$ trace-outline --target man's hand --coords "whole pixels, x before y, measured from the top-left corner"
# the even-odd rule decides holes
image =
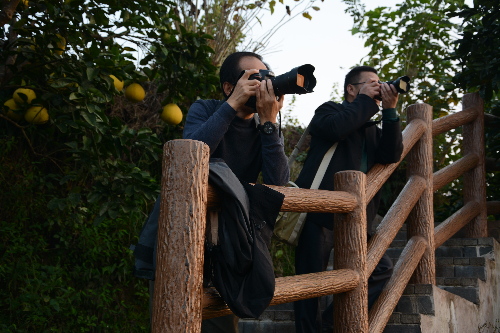
[[[359,91],[359,94],[364,94],[368,96],[373,99],[377,96],[380,95],[380,85],[377,80],[373,79],[369,81],[364,83],[361,87]]]
[[[245,72],[242,76],[238,81],[235,86],[230,97],[228,98],[227,102],[233,109],[238,111],[242,107],[243,107],[250,97],[256,95],[256,91],[259,91],[260,81],[256,80],[249,80],[250,75],[260,72],[256,69],[251,69],[249,70],[245,70]]]
[[[384,82],[381,86],[382,108],[384,109],[395,108],[397,104],[398,98],[398,94],[396,89],[392,84],[390,85]]]
[[[279,100],[277,100],[274,91],[271,80],[263,80],[260,85],[256,92],[256,106],[258,114],[260,119],[260,123],[263,124],[267,121],[274,123],[276,123],[276,116],[283,106],[284,96],[280,96]]]

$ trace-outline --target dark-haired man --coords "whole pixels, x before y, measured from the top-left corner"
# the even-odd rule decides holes
[[[247,182],[254,183],[261,172],[265,184],[276,185],[283,185],[287,183],[289,178],[289,171],[282,138],[279,134],[276,117],[283,105],[283,95],[278,101],[274,93],[271,80],[249,80],[250,75],[259,73],[259,69],[269,69],[260,55],[250,52],[237,52],[228,56],[223,63],[220,70],[220,84],[225,100],[198,100],[191,107],[188,112],[183,134],[183,138],[204,141],[210,148],[211,156],[223,159],[239,179]],[[246,105],[250,97],[256,97],[256,108]]]
[[[340,104],[329,101],[318,107],[310,124],[311,144],[304,166],[296,182],[299,187],[306,188],[310,187],[324,155],[334,143],[338,144],[319,188],[325,190],[334,190],[333,175],[337,172],[345,170],[358,170],[366,173],[376,163],[388,164],[398,162],[402,152],[402,137],[399,120],[395,109],[398,97],[395,87],[386,83],[380,84],[376,69],[366,66],[354,67],[346,76],[344,84],[344,101]],[[296,274],[302,274],[325,271],[333,244],[333,214],[321,213],[309,213],[298,243],[295,260]],[[294,302],[296,333],[332,332],[331,324],[333,313],[331,306],[325,311],[322,318],[319,309],[319,298]],[[392,273],[392,261],[385,255],[369,279],[369,307],[373,304]],[[379,205],[378,193],[367,206],[368,231],[370,231]],[[382,105],[382,129],[378,127],[376,122],[370,120],[379,110],[380,101]]]
[[[283,139],[279,134],[276,117],[283,105],[283,95],[277,100],[270,80],[249,80],[250,75],[258,73],[260,69],[270,69],[263,61],[261,56],[250,52],[237,52],[228,56],[223,63],[220,70],[220,84],[225,100],[198,100],[189,109],[183,133],[183,138],[204,141],[210,148],[211,157],[222,158],[239,179],[251,183],[256,183],[258,175],[262,172],[263,183],[271,185],[285,185],[289,179],[289,170],[284,149]],[[202,333],[231,332],[237,332],[237,317],[232,315],[203,321],[202,326]],[[256,97],[256,108],[246,105],[249,98]]]
[[[220,69],[220,80],[222,92],[224,96],[224,100],[198,100],[189,108],[182,138],[202,141],[210,147],[210,157],[223,159],[236,176],[241,180],[250,183],[255,183],[260,173],[265,184],[274,185],[285,185],[289,179],[289,170],[285,153],[283,139],[278,130],[276,117],[283,105],[283,95],[277,100],[270,80],[249,79],[252,74],[258,73],[260,69],[269,69],[260,55],[250,52],[236,52],[226,58]],[[150,279],[150,299],[152,299],[154,288],[155,255],[157,224],[160,208],[159,197],[146,223],[134,252],[136,258],[134,271],[136,276]],[[232,315],[202,321],[202,333],[216,333],[237,332],[237,317]],[[250,97],[255,97],[255,107],[246,105]]]

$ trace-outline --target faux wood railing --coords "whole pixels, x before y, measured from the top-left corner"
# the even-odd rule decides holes
[[[407,283],[435,283],[435,261],[434,250],[464,226],[469,237],[486,237],[486,209],[494,211],[500,210],[496,202],[487,205],[485,199],[483,103],[477,94],[467,94],[463,100],[463,111],[432,121],[432,108],[425,104],[411,105],[407,111],[408,123],[403,133],[404,150],[402,158],[408,158],[408,182],[378,227],[372,238],[367,242],[366,204],[372,199],[399,164],[375,165],[367,175],[356,171],[337,172],[334,179],[336,191],[307,190],[270,186],[286,195],[282,211],[326,212],[335,213],[334,271],[278,278],[272,305],[335,293],[334,321],[343,325],[335,325],[335,332],[382,332]],[[164,147],[160,216],[158,225],[157,265],[152,317],[152,332],[201,332],[201,319],[224,315],[231,312],[214,290],[202,288],[203,253],[207,211],[219,207],[217,192],[208,185],[208,170],[209,148],[202,143],[190,140],[175,140],[166,143]],[[393,275],[369,313],[367,306],[367,279],[406,220],[408,228],[408,242],[395,267]],[[463,158],[433,174],[432,137],[463,125]],[[464,206],[434,229],[433,205],[433,192],[463,175],[464,179]]]

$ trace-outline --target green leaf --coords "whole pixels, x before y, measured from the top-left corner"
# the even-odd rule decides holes
[[[312,17],[308,12],[304,12],[303,14],[302,12],[302,16],[310,20],[312,19]]]

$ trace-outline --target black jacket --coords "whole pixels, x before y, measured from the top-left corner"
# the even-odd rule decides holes
[[[299,187],[306,188],[310,187],[325,153],[335,142],[339,143],[319,188],[326,190],[334,190],[334,174],[339,171],[352,170],[367,172],[376,163],[388,164],[398,162],[403,151],[402,136],[399,119],[382,119],[382,130],[376,125],[380,122],[369,121],[380,109],[373,99],[366,95],[361,94],[351,103],[345,101],[341,104],[326,102],[317,109],[310,125],[311,143],[309,151],[302,170],[296,182]],[[306,220],[333,229],[333,214],[319,213],[310,213]],[[379,195],[377,194],[369,204],[367,208],[368,230],[371,230],[371,223],[375,216],[378,209]],[[365,158],[365,163],[363,163],[363,154]]]

